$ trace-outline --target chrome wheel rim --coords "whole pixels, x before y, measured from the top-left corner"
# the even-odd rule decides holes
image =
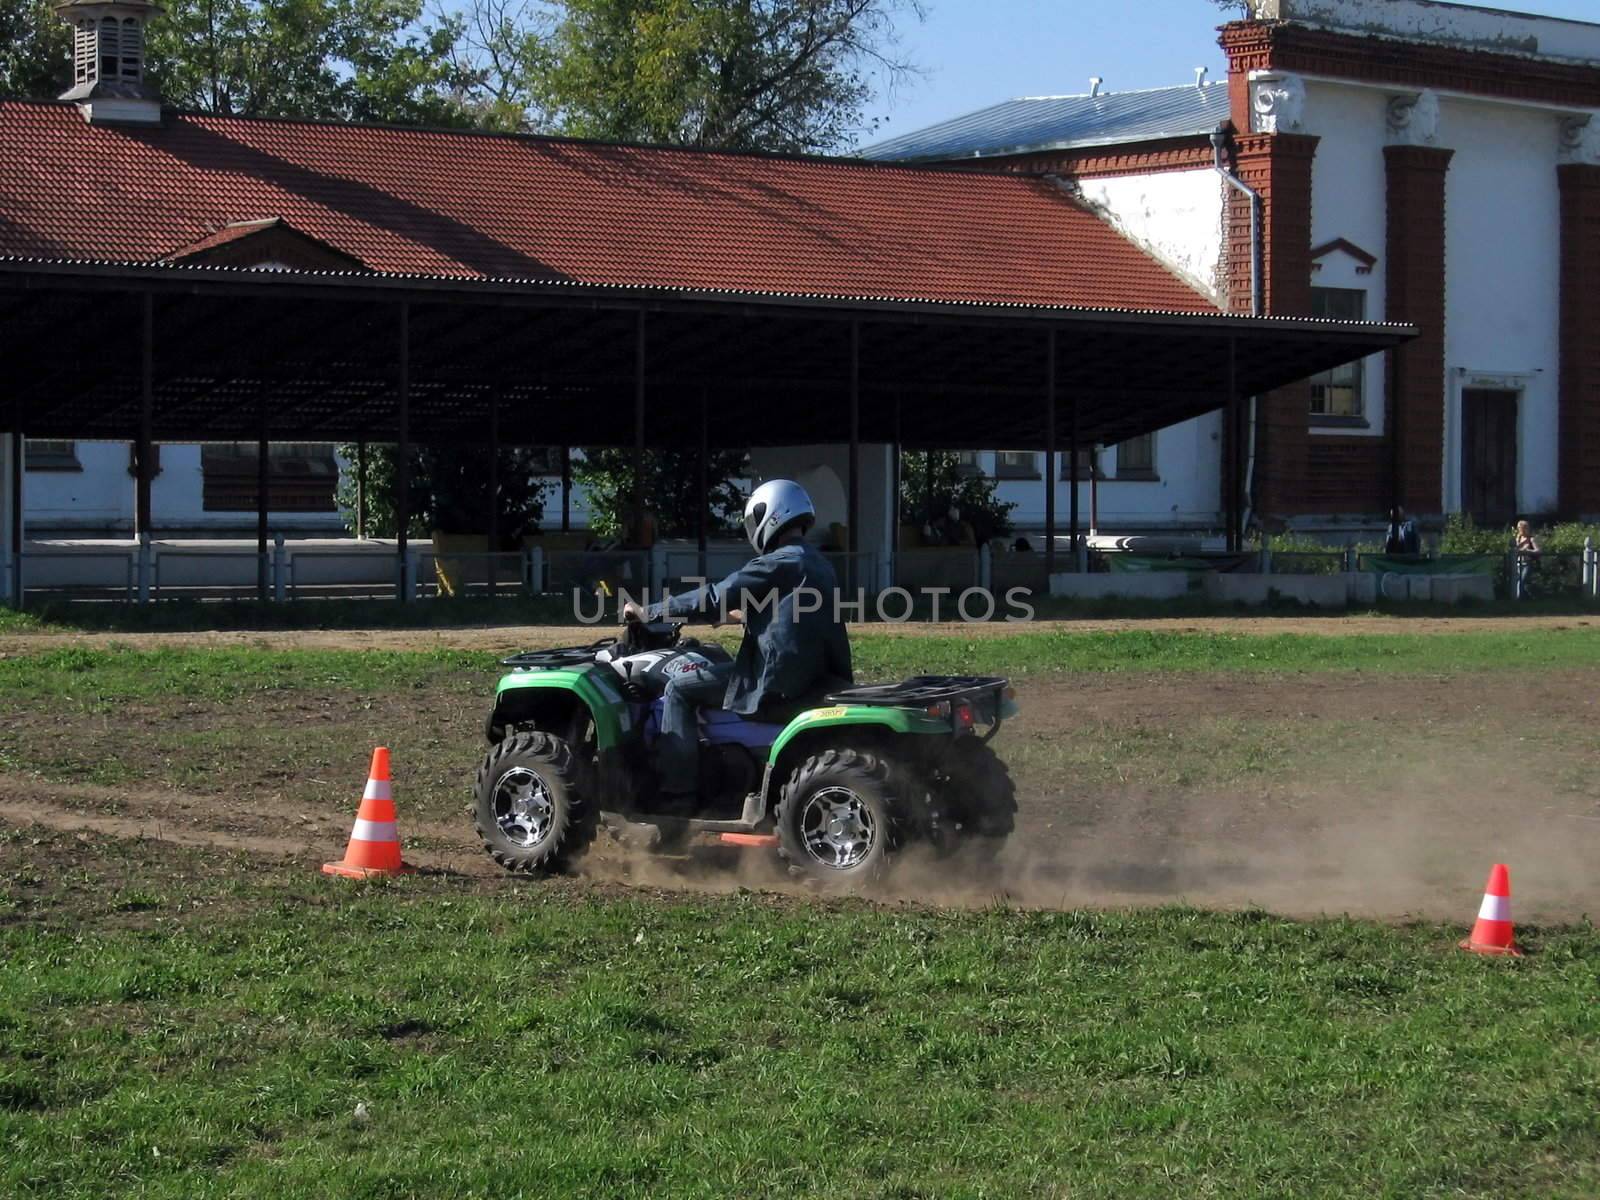
[[[535,846],[547,838],[554,824],[555,806],[549,786],[537,773],[525,767],[514,767],[501,776],[496,784],[494,796],[495,819],[500,832],[512,843],[525,848]]]
[[[818,790],[809,797],[801,811],[800,824],[801,839],[809,856],[820,865],[837,870],[849,869],[863,862],[875,846],[878,832],[876,821],[870,809],[854,791],[842,786],[829,786]]]

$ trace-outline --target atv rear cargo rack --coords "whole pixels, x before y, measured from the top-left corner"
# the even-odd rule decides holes
[[[829,693],[825,698],[826,703],[895,707],[922,707],[988,692],[1000,693],[1010,684],[1006,678],[994,677],[924,675],[910,678],[900,683],[857,687]]]

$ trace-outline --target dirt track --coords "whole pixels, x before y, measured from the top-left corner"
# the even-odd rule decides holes
[[[999,884],[951,882],[948,870],[908,862],[895,894],[908,899],[987,904],[999,891],[1017,903],[1052,906],[1172,902],[1458,920],[1471,916],[1489,864],[1512,863],[1522,919],[1600,915],[1600,783],[1592,769],[1600,742],[1593,674],[1574,671],[1451,679],[1330,675],[1278,679],[1237,674],[1028,680],[1020,687],[1024,716],[1004,730],[998,745],[1018,778],[1023,813]],[[307,693],[262,696],[247,706],[190,702],[125,706],[115,716],[18,713],[0,734],[0,762],[49,745],[42,767],[0,773],[0,825],[42,824],[92,838],[145,839],[250,852],[301,870],[341,854],[364,762],[358,748],[381,740],[395,747],[402,822],[410,859],[500,888],[508,881],[479,849],[466,812],[466,787],[481,749],[479,680],[467,676],[432,693],[347,699]],[[791,886],[763,859],[707,851],[685,861],[639,861],[604,842],[582,869],[592,877],[674,887]],[[125,782],[72,782],[110,759]],[[529,630],[475,632],[490,644],[528,644]],[[344,646],[381,635],[328,635]]]

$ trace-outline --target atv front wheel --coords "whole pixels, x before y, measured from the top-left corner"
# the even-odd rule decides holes
[[[851,749],[831,749],[805,760],[792,774],[782,790],[775,816],[781,855],[795,867],[819,879],[853,883],[873,880],[883,873],[898,842],[898,803],[891,787],[889,767],[884,760],[868,752]]]
[[[534,872],[558,870],[593,838],[597,815],[592,800],[584,795],[579,765],[567,741],[546,732],[513,734],[491,750],[481,766],[476,780],[474,809],[477,832],[495,861],[509,870]]]

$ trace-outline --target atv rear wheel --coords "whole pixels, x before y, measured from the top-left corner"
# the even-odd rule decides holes
[[[943,814],[943,823],[960,826],[958,835],[948,843],[955,853],[968,855],[980,862],[993,861],[1014,829],[1017,806],[1015,785],[1008,768],[987,742],[968,735],[957,740],[939,769],[936,800]]]
[[[597,816],[594,802],[584,794],[580,766],[567,741],[545,732],[515,733],[492,749],[479,769],[475,788],[474,807],[476,830],[493,859],[508,870],[535,872],[557,871],[592,840]]]
[[[792,774],[782,790],[775,816],[781,855],[795,867],[823,881],[858,883],[877,879],[885,870],[899,839],[898,801],[891,787],[888,763],[872,753],[851,749],[831,749],[807,759]]]

